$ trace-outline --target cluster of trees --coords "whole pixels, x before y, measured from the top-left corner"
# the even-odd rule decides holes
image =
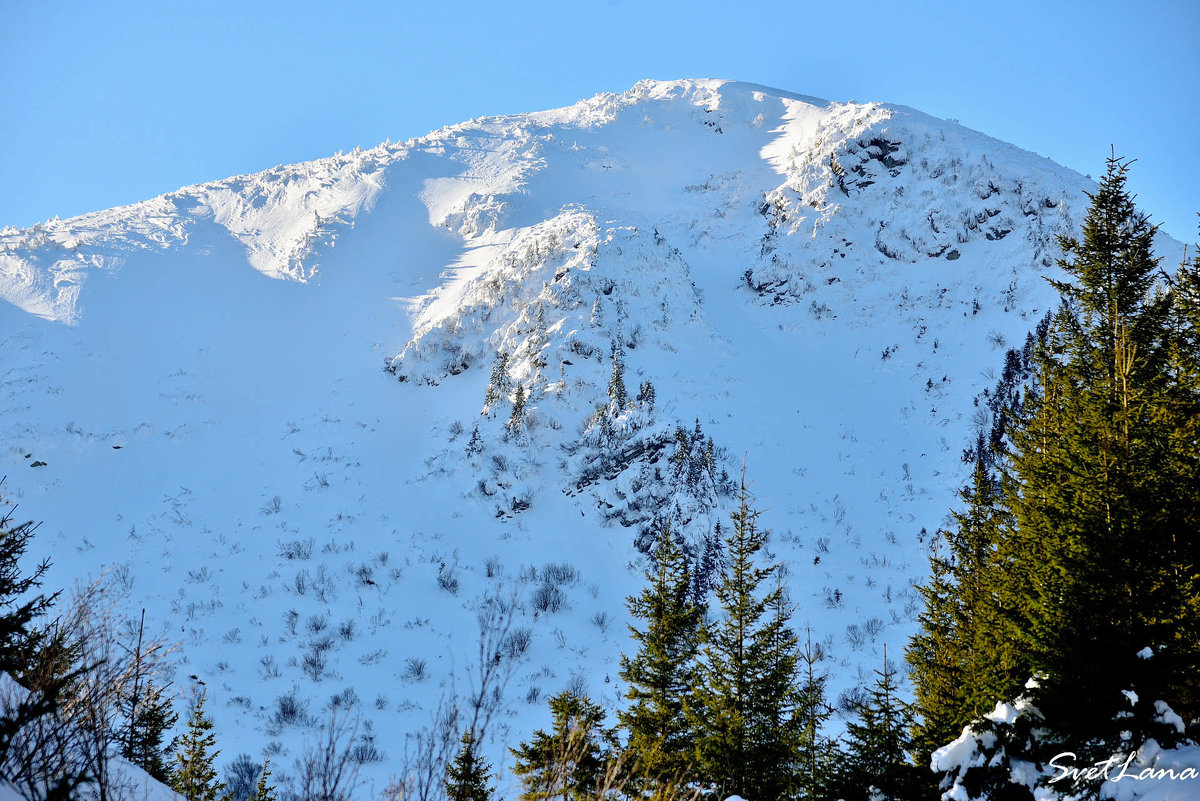
[[[982,732],[995,705],[1025,696],[1037,712],[1037,735],[1004,744],[1008,756],[1043,766],[1052,755],[1071,750],[1083,764],[1131,750],[1152,736],[1166,746],[1185,734],[1162,713],[1165,701],[1196,731],[1200,712],[1200,257],[1170,275],[1161,270],[1150,249],[1155,230],[1125,187],[1129,163],[1113,157],[1092,203],[1079,239],[1063,238],[1061,303],[1020,352],[1009,353],[1001,388],[987,399],[996,424],[967,452],[975,467],[952,525],[940,533],[925,591],[925,612],[908,654],[916,690],[914,746],[919,763],[969,725]],[[1032,797],[1011,780],[1006,759],[979,766],[966,784],[977,792],[1007,792]]]
[[[767,532],[763,530],[744,480],[723,546],[722,567],[710,598],[696,602],[691,561],[667,526],[661,527],[651,553],[643,591],[628,600],[635,653],[622,657],[620,675],[625,684],[627,704],[618,712],[616,726],[607,725],[605,711],[577,691],[562,692],[549,700],[553,725],[512,750],[524,801],[613,797],[669,799],[739,795],[753,799],[864,799],[874,790],[889,793],[912,784],[913,769],[907,758],[907,706],[897,693],[895,668],[885,660],[874,688],[856,703],[845,740],[829,736],[827,725],[833,711],[826,698],[823,655],[808,636],[802,645],[791,624],[792,609],[784,593],[784,566],[763,562]],[[467,737],[447,776],[446,790],[452,801],[484,801],[491,798],[490,770]]]
[[[218,756],[212,722],[204,712],[205,694],[197,687],[190,700],[186,725],[180,737],[169,738],[176,723],[165,662],[167,650],[162,642],[145,638],[144,612],[135,627],[129,620],[119,624],[106,583],[96,582],[79,587],[63,610],[59,610],[60,595],[40,592],[49,563],[44,561],[26,576],[19,565],[37,525],[14,522],[10,506],[0,516],[0,778],[29,801],[64,801],[83,798],[112,801],[131,797],[137,781],[120,768],[121,761],[137,767],[191,801],[217,801],[228,797],[214,765]],[[269,770],[264,764],[256,792],[238,801],[275,801],[274,788],[268,784]]]
[[[744,482],[710,601],[694,593],[693,563],[664,525],[653,543],[645,590],[629,600],[636,653],[621,660],[628,702],[610,728],[601,709],[582,696],[565,693],[550,699],[554,725],[514,751],[526,801],[559,798],[570,801],[610,794],[659,798],[738,794],[751,799],[930,799],[955,785],[955,797],[1033,799],[1029,777],[1013,773],[1016,760],[1043,769],[1055,754],[1071,750],[1083,765],[1134,749],[1151,737],[1166,746],[1200,735],[1200,255],[1168,275],[1151,253],[1154,229],[1125,188],[1128,163],[1112,158],[1078,238],[1063,238],[1061,304],[1006,361],[1000,385],[983,399],[991,420],[964,456],[975,467],[952,525],[935,539],[921,628],[907,650],[916,697],[909,704],[898,694],[895,670],[885,659],[874,686],[853,705],[843,737],[830,738],[821,656],[809,640],[802,648],[791,626],[780,566],[760,564],[763,539]],[[970,725],[991,749],[963,774],[940,776],[929,770],[931,753],[958,737]],[[1032,717],[1016,735],[1011,722],[986,720],[998,703],[1018,700]],[[488,782],[452,783],[447,786],[454,801],[483,801]]]
[[[1085,764],[1154,740],[1166,746],[1200,734],[1200,255],[1168,275],[1151,253],[1154,229],[1125,188],[1128,164],[1113,157],[1078,238],[1063,238],[1061,304],[1006,361],[1000,385],[984,399],[992,422],[964,455],[975,467],[952,524],[935,538],[921,627],[907,651],[916,697],[903,699],[886,652],[874,685],[850,703],[843,735],[832,737],[822,650],[794,630],[783,565],[765,561],[766,538],[744,477],[721,547],[694,553],[663,522],[651,531],[644,589],[628,600],[634,651],[620,660],[627,701],[609,726],[604,710],[578,691],[550,698],[552,725],[512,750],[524,801],[621,797],[665,800],[738,795],[757,801],[875,801],[935,798],[954,782],[954,798],[1034,798],[1026,777],[1014,777],[1014,760],[1045,767],[1053,755],[1070,750]],[[47,563],[24,576],[18,566],[35,526],[13,523],[10,512],[0,515],[0,776],[29,799],[119,798],[118,756],[197,801],[231,798],[215,769],[216,743],[202,690],[192,693],[184,734],[168,742],[175,723],[161,642],[145,642],[143,623],[117,625],[100,584],[80,589],[64,613],[55,614],[58,596],[39,593]],[[452,760],[458,724],[445,726],[447,757],[427,760],[451,801],[488,801],[494,796],[493,773],[476,748],[490,714],[488,656],[500,650],[484,638],[475,710]],[[334,719],[299,767],[297,798],[348,798],[346,728]],[[931,754],[969,727],[991,735],[991,752],[961,773],[941,778],[928,770]],[[697,427],[692,436],[678,428],[674,477],[690,483],[714,468],[714,446]],[[1022,697],[1036,718],[1019,733],[985,717],[998,704]],[[269,766],[250,765],[258,779],[237,790],[239,800],[274,801]],[[614,345],[610,400],[618,408],[628,405],[621,354]],[[495,606],[500,619],[483,629],[506,633],[517,599]],[[505,374],[502,356],[489,387],[488,404],[498,401]],[[645,384],[637,402],[653,404],[653,388]],[[412,794],[424,799],[437,781]]]

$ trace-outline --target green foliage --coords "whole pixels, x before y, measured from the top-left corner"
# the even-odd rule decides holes
[[[127,733],[121,744],[121,755],[131,763],[141,768],[158,781],[165,783],[170,781],[170,752],[173,742],[166,739],[169,732],[174,726],[178,716],[172,709],[171,700],[151,679],[147,679],[145,685],[135,694],[123,699],[123,708],[129,722]]]
[[[218,774],[215,764],[219,751],[215,749],[216,739],[211,719],[204,713],[206,691],[200,690],[194,694],[189,710],[186,730],[180,737],[176,753],[175,769],[171,777],[171,787],[188,801],[221,801],[225,785],[218,780]]]
[[[12,507],[0,510],[0,672],[20,682],[22,687],[6,686],[3,691],[5,702],[0,709],[0,776],[28,797],[71,799],[80,787],[92,782],[91,772],[74,758],[76,743],[59,721],[61,705],[82,672],[77,657],[56,625],[40,628],[35,623],[50,611],[58,594],[47,596],[37,591],[50,564],[44,560],[29,575],[22,572],[20,562],[37,527],[30,522],[14,524]]]
[[[913,732],[919,761],[1002,701],[1012,701],[1030,676],[1039,679],[1030,694],[1047,732],[1038,752],[1021,756],[1037,762],[1064,742],[1085,761],[1155,736],[1164,745],[1171,736],[1155,718],[1154,701],[1167,701],[1188,721],[1200,715],[1200,423],[1200,264],[1188,262],[1169,280],[1150,251],[1155,230],[1125,188],[1129,164],[1112,157],[1078,238],[1062,238],[1064,279],[1052,282],[1063,298],[1044,331],[1020,356],[1010,354],[1005,377],[1028,368],[1023,392],[1009,384],[988,401],[999,428],[974,448],[975,470],[952,526],[938,537],[919,633],[909,648],[920,721]],[[1134,690],[1140,700],[1130,709],[1126,691]],[[1138,657],[1149,646],[1153,658]]]
[[[1010,632],[1027,658],[1021,667],[1042,677],[1034,699],[1052,727],[1069,736],[1095,741],[1101,751],[1118,744],[1121,729],[1144,734],[1144,722],[1112,720],[1125,706],[1123,690],[1135,689],[1148,699],[1177,701],[1197,680],[1184,666],[1195,661],[1197,644],[1178,641],[1181,623],[1194,631],[1198,547],[1195,457],[1199,444],[1179,413],[1194,404],[1197,388],[1180,385],[1168,366],[1180,344],[1172,328],[1174,295],[1157,287],[1158,265],[1150,250],[1155,229],[1135,207],[1125,185],[1128,164],[1112,158],[1085,221],[1082,240],[1062,239],[1065,257],[1059,264],[1071,280],[1054,282],[1064,297],[1045,348],[1040,352],[1032,395],[1013,433],[1014,452],[1005,490],[1013,518],[1012,534],[999,544],[997,555],[1017,595]],[[1139,659],[1136,654],[1148,645],[1157,653],[1153,660]]]
[[[260,777],[254,794],[251,801],[277,801],[276,787],[268,783],[271,773],[269,766],[269,759],[265,759],[263,766],[262,773]]]
[[[449,801],[488,801],[492,796],[493,788],[488,785],[492,782],[491,766],[476,752],[474,735],[469,730],[462,735],[461,748],[453,763],[446,766],[445,790]]]
[[[58,594],[48,596],[33,591],[41,587],[43,578],[50,565],[48,561],[42,561],[28,576],[21,572],[20,561],[37,526],[31,522],[15,524],[12,519],[13,508],[0,512],[0,670],[19,679],[30,666],[45,635],[34,626],[34,621],[49,612]]]
[[[695,735],[689,721],[689,701],[697,682],[696,663],[702,618],[701,610],[691,602],[691,577],[686,556],[675,541],[668,524],[660,528],[646,576],[646,586],[639,595],[630,597],[627,601],[633,620],[642,622],[645,627],[630,626],[631,636],[639,648],[632,658],[622,656],[620,676],[627,686],[626,698],[631,704],[618,715],[620,724],[627,734],[626,759],[652,788],[687,782],[692,777]]]
[[[612,370],[608,387],[608,395],[612,404],[619,410],[629,405],[629,400],[624,378],[624,351],[617,343],[613,341],[611,356]]]
[[[883,669],[876,671],[877,680],[867,697],[855,706],[854,719],[847,722],[847,738],[848,756],[845,775],[842,782],[843,794],[848,801],[899,801],[919,798],[916,768],[909,763],[907,755],[910,745],[908,736],[909,706],[900,698],[895,681],[895,671],[888,662],[885,647]]]
[[[813,644],[810,631],[803,646],[798,652],[801,682],[797,696],[798,742],[796,753],[795,797],[801,801],[822,801],[833,797],[836,777],[843,757],[836,740],[825,735],[823,729],[834,711],[827,701],[826,692],[827,675],[819,667],[826,657],[820,646]]]
[[[934,541],[930,580],[920,589],[925,601],[921,630],[912,640],[908,653],[916,688],[915,708],[922,714],[914,729],[914,745],[919,763],[927,764],[931,752],[955,738],[968,723],[991,711],[998,700],[1014,697],[1021,687],[1019,660],[1010,630],[1011,617],[1004,612],[1017,599],[1009,599],[1005,573],[993,568],[994,555],[1010,517],[1000,502],[998,483],[987,466],[987,447],[981,435],[977,442],[971,484],[959,494],[967,509],[953,514],[954,527],[938,533]]]
[[[785,602],[777,566],[765,567],[758,564],[758,555],[765,545],[767,532],[757,527],[758,512],[752,508],[750,494],[743,475],[737,511],[732,516],[733,527],[726,541],[726,570],[714,591],[723,615],[707,628],[701,666],[695,726],[701,731],[697,749],[704,780],[723,797],[735,793],[748,798],[778,798],[792,791],[795,785],[796,755],[799,739],[796,639],[789,626],[790,610]],[[774,579],[775,588],[764,589]]]
[[[513,403],[513,408],[507,425],[509,430],[516,433],[520,432],[525,426],[525,410],[527,401],[526,392],[523,384],[519,384],[516,391]]]
[[[551,698],[549,704],[553,719],[552,731],[548,733],[540,729],[535,731],[532,741],[510,750],[516,759],[513,771],[521,779],[524,790],[519,797],[523,801],[540,801],[544,799],[561,799],[565,801],[582,801],[590,796],[604,780],[612,762],[612,752],[615,745],[614,733],[604,727],[604,711],[587,698],[567,690]]]

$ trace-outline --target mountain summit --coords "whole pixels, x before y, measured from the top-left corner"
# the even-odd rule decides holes
[[[699,565],[711,551],[743,466],[761,506],[772,558],[787,563],[789,600],[834,661],[836,690],[852,691],[879,662],[885,642],[897,655],[914,627],[927,544],[965,476],[960,454],[987,419],[972,403],[1051,305],[1058,236],[1077,229],[1091,181],[1052,162],[957,125],[897,105],[826,102],[742,82],[650,81],[553,111],[472,120],[416,139],[182,189],[135,205],[0,233],[0,438],[7,489],[26,515],[46,520],[35,544],[55,560],[54,583],[107,571],[129,613],[145,606],[147,624],[179,646],[180,670],[205,680],[224,753],[296,753],[330,699],[354,712],[392,762],[441,704],[469,704],[491,659],[504,668],[491,705],[490,750],[543,724],[545,697],[571,686],[612,707],[618,702],[617,662],[627,643],[625,598],[639,587],[647,537],[668,519]],[[501,606],[510,617],[503,643],[481,658],[479,631]],[[1183,248],[1163,237],[1159,253],[1173,259]]]

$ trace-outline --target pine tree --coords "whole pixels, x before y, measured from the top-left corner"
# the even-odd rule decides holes
[[[867,697],[856,705],[855,719],[847,722],[848,754],[846,775],[843,780],[844,796],[852,801],[898,801],[917,798],[915,767],[908,763],[907,752],[910,743],[907,734],[909,707],[899,696],[895,682],[895,671],[888,662],[885,646],[882,671],[876,670],[877,680]]]
[[[276,787],[267,783],[271,775],[268,758],[264,760],[263,768],[252,801],[277,801]]]
[[[174,742],[166,740],[168,732],[174,727],[178,716],[172,709],[171,699],[166,695],[164,689],[157,686],[152,679],[147,679],[141,690],[137,705],[127,699],[124,706],[126,715],[129,721],[127,733],[121,744],[121,756],[141,768],[158,781],[168,783],[170,776],[170,752]]]
[[[624,380],[624,350],[614,341],[612,345],[611,358],[612,370],[608,387],[608,395],[612,404],[619,410],[625,408],[628,404],[628,395]]]
[[[1007,491],[1015,528],[998,557],[1021,597],[1012,631],[1040,685],[1034,699],[1050,723],[1064,735],[1094,742],[1101,753],[1117,744],[1120,730],[1140,731],[1140,723],[1112,719],[1125,708],[1124,689],[1160,698],[1174,686],[1195,682],[1178,671],[1184,649],[1174,642],[1191,589],[1181,585],[1196,563],[1196,537],[1185,534],[1200,497],[1180,474],[1179,447],[1195,452],[1196,440],[1179,442],[1171,410],[1176,394],[1170,370],[1172,295],[1157,288],[1158,264],[1150,249],[1155,229],[1137,209],[1125,186],[1128,164],[1112,158],[1084,223],[1082,240],[1063,238],[1064,259],[1059,263],[1070,280],[1053,282],[1064,298],[1040,355],[1028,407],[1013,433],[1014,455]],[[1136,654],[1149,644],[1162,652],[1152,660],[1139,659]]]
[[[727,540],[727,566],[714,591],[723,615],[706,630],[701,667],[702,686],[697,703],[697,725],[702,731],[698,749],[703,780],[723,796],[737,794],[749,798],[778,798],[792,784],[795,759],[791,719],[795,700],[787,696],[796,688],[794,638],[787,629],[787,608],[782,603],[782,586],[763,591],[763,584],[775,575],[777,568],[758,566],[757,555],[766,544],[766,532],[757,527],[758,512],[751,507],[750,494],[743,474],[738,507],[732,517],[733,526]]]
[[[513,772],[521,778],[524,790],[519,797],[524,801],[541,801],[545,799],[561,799],[565,801],[582,801],[588,798],[602,780],[610,764],[615,738],[613,732],[604,727],[604,711],[587,698],[567,690],[549,699],[553,720],[553,728],[549,734],[540,729],[535,731],[532,741],[510,750],[516,759]]]
[[[1184,264],[1171,282],[1160,271],[1151,250],[1154,229],[1125,188],[1128,164],[1112,158],[1084,222],[1081,239],[1062,238],[1064,280],[1052,282],[1062,295],[1061,306],[1005,364],[1005,377],[988,403],[994,422],[990,436],[971,451],[977,467],[954,526],[943,534],[946,555],[935,555],[921,631],[909,649],[921,722],[916,729],[918,752],[923,756],[1001,701],[1012,701],[1030,676],[1038,679],[1030,695],[1049,738],[1014,737],[1007,756],[1037,763],[1069,743],[1082,761],[1103,755],[1163,734],[1153,702],[1166,700],[1191,720],[1200,712],[1200,505],[1200,345],[1196,314],[1200,266]],[[1127,689],[1139,696],[1130,717]],[[1009,779],[999,775],[982,779],[1000,786]],[[1023,741],[1037,753],[1012,752]]]
[[[525,422],[526,392],[523,384],[519,384],[517,388],[513,403],[513,409],[508,424],[508,429],[515,433],[519,433],[525,427]]]
[[[669,524],[660,526],[646,577],[646,586],[639,595],[630,597],[627,601],[632,618],[645,624],[643,629],[630,625],[631,636],[639,647],[633,658],[622,656],[620,676],[627,686],[626,697],[631,706],[618,714],[620,724],[627,734],[626,759],[654,786],[684,783],[691,777],[694,757],[694,734],[688,722],[688,702],[696,682],[696,661],[702,617],[700,609],[692,603],[690,571],[685,556],[672,536]]]
[[[492,796],[492,788],[488,785],[492,781],[491,766],[476,752],[474,735],[468,730],[462,735],[461,748],[453,763],[449,764],[446,769],[445,789],[449,801],[489,801]]]
[[[502,350],[497,353],[492,369],[488,386],[485,393],[484,409],[485,413],[506,394],[509,381],[507,370],[509,354]]]
[[[164,742],[167,733],[175,724],[178,716],[172,711],[170,699],[154,681],[154,677],[162,668],[160,643],[151,643],[148,648],[144,639],[145,610],[143,609],[138,623],[136,644],[128,651],[132,664],[131,676],[127,681],[130,690],[122,695],[120,702],[126,722],[125,730],[120,742],[121,756],[140,767],[160,782],[167,782],[170,773],[168,752],[171,744]]]
[[[176,753],[175,769],[171,777],[171,787],[188,801],[221,801],[225,785],[219,781],[215,764],[219,751],[215,749],[216,740],[211,719],[204,713],[206,691],[200,690],[194,694],[190,708],[185,732],[181,735]]]
[[[802,801],[824,801],[831,798],[841,757],[836,740],[827,736],[823,730],[834,711],[826,699],[827,675],[818,667],[825,657],[821,646],[812,644],[811,631],[808,631],[805,644],[799,652],[801,682],[797,699],[798,745],[796,756],[796,798]]]
[[[49,596],[34,591],[42,585],[43,578],[50,565],[48,561],[42,561],[28,576],[22,573],[20,562],[37,527],[33,522],[13,523],[12,514],[15,507],[0,511],[0,672],[8,673],[18,678],[29,668],[43,636],[33,622],[50,610],[57,597],[57,593]]]

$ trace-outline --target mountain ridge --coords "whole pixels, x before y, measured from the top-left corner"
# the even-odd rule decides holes
[[[266,749],[283,765],[313,728],[305,718],[281,722],[274,714],[288,694],[317,715],[332,693],[357,688],[355,708],[382,742],[400,743],[472,680],[477,610],[506,583],[523,588],[516,626],[528,631],[526,649],[507,658],[512,671],[488,745],[494,755],[539,724],[543,697],[566,685],[586,688],[610,708],[620,701],[616,656],[625,648],[623,599],[639,586],[645,532],[669,515],[698,558],[728,518],[730,485],[744,462],[773,534],[771,554],[788,564],[791,601],[829,651],[839,693],[870,677],[885,641],[899,647],[913,628],[928,536],[955,502],[963,446],[985,421],[972,402],[1054,301],[1056,237],[1076,230],[1089,181],[1040,157],[919,112],[876,104],[825,103],[726,81],[645,82],[556,110],[473,120],[401,143],[199,185],[123,208],[0,234],[0,418],[3,463],[21,510],[47,521],[40,546],[59,563],[52,580],[81,577],[109,564],[132,608],[145,605],[161,636],[182,641],[179,665],[207,680],[225,754]]]

